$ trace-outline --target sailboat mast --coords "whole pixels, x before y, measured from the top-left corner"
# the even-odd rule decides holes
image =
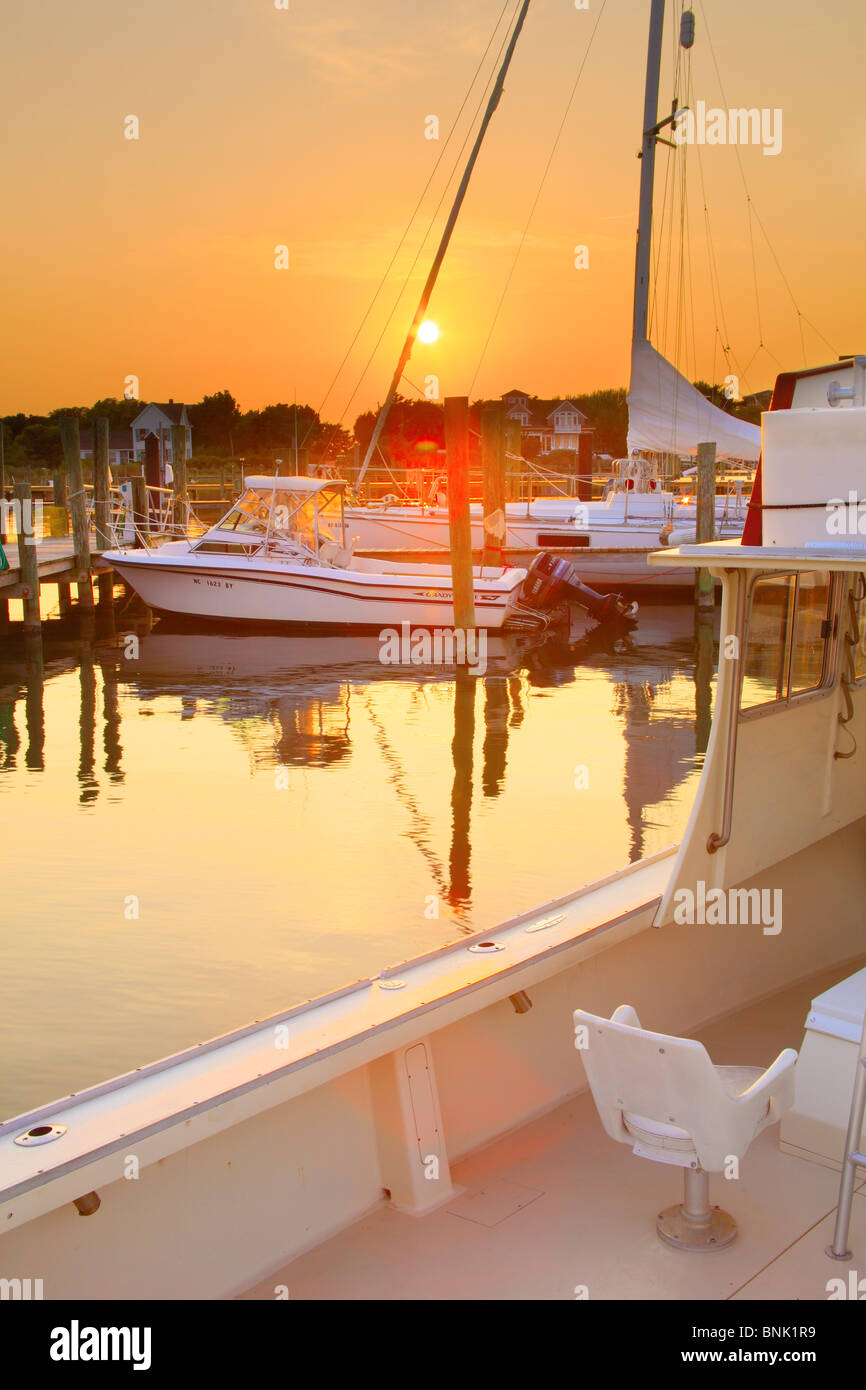
[[[634,294],[633,343],[644,341],[648,338],[648,316],[653,198],[656,141],[658,136],[658,106],[665,0],[652,0],[649,33],[641,157],[641,175]]]
[[[524,0],[495,83],[475,142],[468,161],[429,273],[385,400],[380,410],[366,454],[356,482],[356,488],[362,482],[382,432],[423,319],[457,220],[484,137],[502,94],[505,77],[531,1]]]

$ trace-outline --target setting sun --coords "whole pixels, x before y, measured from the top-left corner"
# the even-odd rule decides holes
[[[440,333],[438,325],[434,322],[430,320],[425,320],[419,327],[417,336],[420,341],[426,344],[432,344],[438,340]]]

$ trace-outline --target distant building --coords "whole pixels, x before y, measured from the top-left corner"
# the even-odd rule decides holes
[[[559,449],[577,450],[579,446],[579,437],[588,427],[588,418],[571,400],[534,399],[524,392],[512,389],[501,397],[508,417],[521,423],[522,439],[534,438],[538,440],[541,454]]]
[[[771,389],[767,389],[744,396],[742,399],[743,404],[757,408],[763,411],[769,410],[772,396],[773,393]]]
[[[149,435],[155,435],[159,443],[161,465],[172,464],[171,426],[184,426],[186,442],[185,456],[189,460],[192,455],[191,427],[185,404],[177,403],[170,399],[167,403],[148,403],[132,421],[131,428],[133,453],[135,460],[144,460],[146,440]]]
[[[133,436],[131,428],[119,428],[109,430],[109,467],[113,468],[133,462]],[[82,459],[91,459],[93,455],[93,429],[81,429],[80,439],[81,445],[80,451]]]

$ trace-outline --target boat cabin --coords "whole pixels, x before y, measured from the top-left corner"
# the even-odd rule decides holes
[[[248,556],[259,554],[305,557],[318,563],[347,564],[352,555],[346,546],[344,498],[347,485],[344,481],[300,476],[249,476],[244,479],[245,490],[226,515],[191,546],[191,550],[206,553],[233,554],[239,551]]]

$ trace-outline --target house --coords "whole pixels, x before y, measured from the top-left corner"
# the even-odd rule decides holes
[[[113,469],[131,463],[134,457],[133,448],[133,436],[131,428],[118,428],[109,430],[109,467]],[[80,440],[80,452],[82,459],[93,459],[93,429],[81,429]]]
[[[579,435],[588,430],[588,417],[570,400],[532,398],[526,393],[516,389],[504,394],[501,398],[508,417],[519,422],[521,426],[523,439],[532,438],[539,439],[540,453],[548,453],[558,449],[577,450],[579,446]]]
[[[184,426],[186,439],[185,458],[190,459],[192,455],[191,428],[185,404],[170,400],[165,403],[148,403],[132,421],[133,456],[136,461],[145,459],[145,442],[150,434],[155,436],[159,444],[160,466],[173,463],[171,432],[171,426]]]

